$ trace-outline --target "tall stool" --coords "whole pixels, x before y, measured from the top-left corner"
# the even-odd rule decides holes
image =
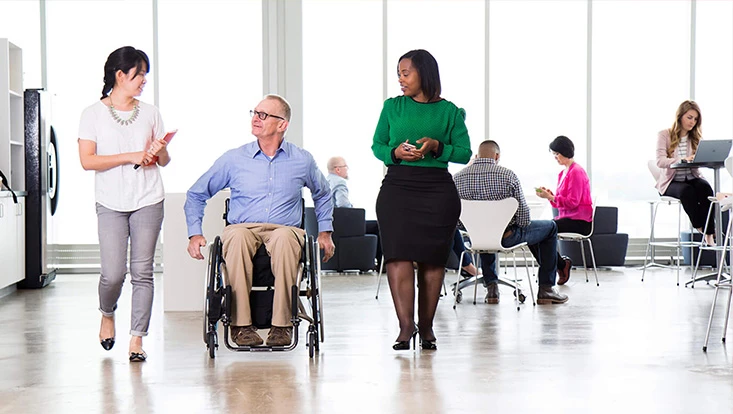
[[[655,262],[655,247],[675,247],[677,261],[676,270],[677,286],[679,286],[679,276],[681,249],[684,247],[699,247],[703,243],[691,241],[682,243],[680,235],[681,231],[682,206],[681,201],[673,197],[660,196],[660,200],[651,202],[651,226],[650,235],[646,250],[641,281],[644,281],[645,272],[648,267],[661,267],[668,268],[672,267]],[[665,204],[668,205],[677,205],[678,209],[677,222],[678,225],[676,242],[661,242],[656,240],[654,231],[658,207]],[[656,181],[661,173],[660,169],[657,166],[655,160],[649,160],[647,165],[650,172]],[[690,229],[692,235],[694,231],[690,222]],[[651,249],[651,254],[650,261],[646,262],[649,255]],[[671,263],[675,262],[673,257]]]
[[[702,243],[693,241],[681,241],[681,226],[680,222],[682,217],[682,204],[678,199],[666,196],[661,196],[659,201],[652,202],[652,207],[651,230],[645,254],[645,258],[641,280],[643,283],[646,269],[653,266],[668,268],[673,267],[655,262],[655,247],[674,247],[676,250],[676,280],[677,286],[679,286],[679,277],[681,249],[687,247],[700,247]],[[655,237],[655,224],[659,205],[677,205],[678,212],[677,219],[678,226],[677,231],[677,237],[676,241],[657,241]],[[690,226],[691,233],[695,230]],[[651,258],[649,254],[651,249],[652,253]],[[674,263],[674,258],[670,261]]]
[[[712,251],[719,252],[719,255],[725,256],[730,249],[730,245],[715,245],[710,246],[703,242],[698,249],[697,259],[692,273],[691,280],[685,285],[689,284],[693,289],[695,286],[696,278],[702,256],[704,251]],[[704,228],[707,228],[711,216],[713,211],[719,203],[718,199],[715,197],[708,197],[708,200],[711,202],[707,216]],[[726,211],[730,209],[730,203],[725,205],[721,205],[721,211]],[[729,275],[730,273],[730,264],[729,267]],[[725,264],[725,261],[721,262]]]
[[[725,263],[726,256],[730,251],[733,222],[733,220],[729,220],[725,235],[723,246],[723,252],[718,266],[717,279],[714,284],[715,292],[711,307],[707,330],[703,347],[703,351],[706,353],[716,304],[720,289],[728,289],[728,299],[722,337],[722,342],[725,343],[726,339],[726,333],[729,320],[731,305],[731,300],[733,297],[733,289],[731,285],[731,278],[726,278],[723,274],[723,270]],[[728,206],[730,209],[730,203],[728,202]]]

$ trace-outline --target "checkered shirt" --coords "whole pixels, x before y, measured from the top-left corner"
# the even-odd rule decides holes
[[[454,179],[460,198],[467,200],[502,200],[508,198],[515,198],[518,202],[518,209],[508,226],[527,227],[530,223],[530,211],[525,199],[519,180],[513,171],[498,165],[494,159],[488,158],[476,158],[472,164],[455,174]]]

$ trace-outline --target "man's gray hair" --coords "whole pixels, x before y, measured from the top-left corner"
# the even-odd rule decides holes
[[[291,115],[291,107],[287,100],[281,96],[276,94],[269,94],[264,97],[264,99],[269,99],[276,100],[281,104],[283,111],[283,117],[288,121],[290,121]]]

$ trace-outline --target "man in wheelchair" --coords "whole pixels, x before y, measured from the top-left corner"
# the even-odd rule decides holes
[[[252,133],[257,140],[228,151],[215,161],[213,165],[189,190],[184,208],[187,222],[189,239],[188,252],[191,257],[202,260],[201,248],[208,244],[202,233],[202,221],[207,200],[223,189],[229,188],[231,193],[226,227],[221,237],[228,281],[232,288],[233,297],[231,338],[238,346],[257,346],[264,343],[252,322],[249,294],[252,288],[253,256],[263,243],[271,258],[271,266],[275,281],[271,328],[266,342],[268,346],[286,346],[292,342],[291,303],[291,287],[298,284],[298,268],[305,232],[300,226],[302,215],[302,187],[308,187],[312,195],[319,229],[318,244],[324,252],[324,262],[333,256],[335,247],[331,237],[333,209],[329,184],[318,168],[311,154],[284,139],[291,115],[290,104],[279,95],[268,95],[250,112]]]

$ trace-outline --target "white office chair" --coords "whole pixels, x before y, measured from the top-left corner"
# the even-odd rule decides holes
[[[526,249],[527,243],[522,243],[509,247],[502,246],[502,237],[508,225],[518,208],[518,201],[512,198],[501,200],[461,200],[462,206],[461,219],[471,239],[471,247],[462,253],[459,263],[463,261],[463,254],[473,254],[474,263],[478,263],[478,254],[485,254],[512,253],[514,265],[514,273],[515,297],[517,301],[517,311],[520,307],[516,262],[516,250],[522,251],[529,286],[533,304],[536,305],[532,284],[527,263]],[[454,310],[456,307],[459,288],[455,288],[454,293]],[[474,304],[476,301],[477,283],[475,278],[474,283]],[[459,272],[456,284],[458,286],[461,277]]]
[[[558,240],[579,242],[580,244],[584,270],[585,270],[586,282],[589,281],[583,241],[588,243],[592,261],[596,284],[599,286],[599,283],[597,275],[597,268],[591,239],[589,238],[593,235],[596,207],[597,202],[594,196],[593,201],[592,214],[591,229],[589,234],[585,235],[577,233],[566,232],[557,234]]]
[[[670,266],[660,264],[655,262],[655,246],[666,247],[674,247],[676,250],[676,270],[677,286],[679,286],[679,277],[681,249],[684,247],[699,247],[702,243],[692,241],[686,242],[682,242],[680,237],[681,233],[681,228],[680,223],[682,215],[682,206],[681,201],[673,197],[660,196],[660,200],[651,202],[652,210],[651,229],[649,239],[646,250],[641,281],[644,281],[645,272],[648,267],[659,267],[670,268]],[[654,234],[654,228],[659,205],[678,205],[678,214],[677,221],[678,225],[676,241],[670,242],[662,242],[656,241]],[[661,170],[657,166],[655,160],[649,160],[647,165],[650,172],[656,181],[661,173]],[[692,235],[694,231],[690,224],[690,231]],[[674,257],[670,262],[674,263]],[[651,257],[649,255],[651,249]],[[648,262],[646,258],[650,258]]]

